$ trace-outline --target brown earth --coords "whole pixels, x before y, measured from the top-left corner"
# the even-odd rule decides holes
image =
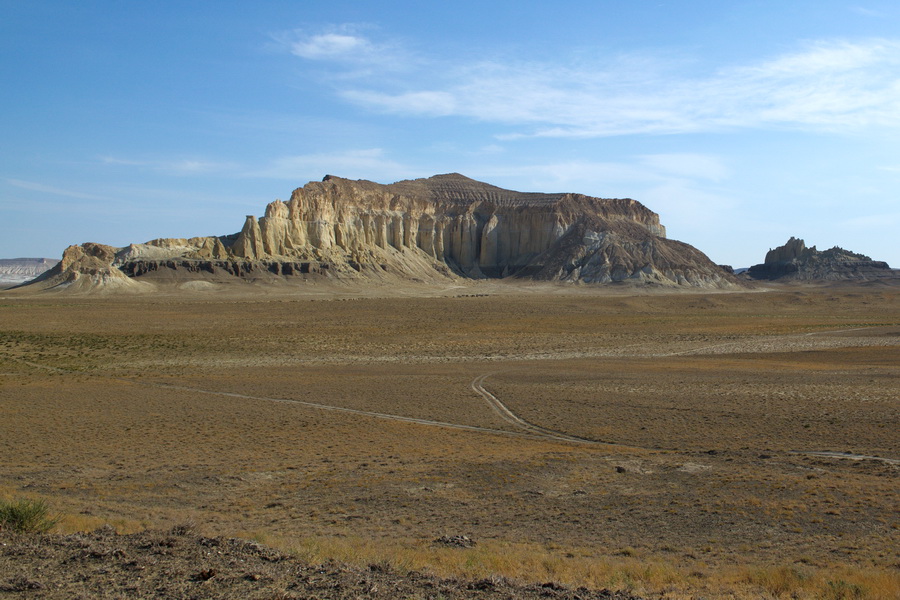
[[[632,287],[606,288],[495,284],[481,282],[450,288],[253,288],[223,287],[217,291],[130,297],[0,295],[0,496],[45,498],[62,514],[61,531],[92,530],[108,522],[125,534],[194,520],[202,535],[252,538],[314,563],[333,558],[363,567],[371,563],[475,580],[500,575],[523,581],[618,589],[669,597],[895,597],[900,589],[898,549],[898,470],[900,466],[900,291],[895,287],[781,287],[758,292],[647,293]],[[463,534],[478,542],[473,548],[435,547],[433,539]],[[477,391],[478,383],[512,413],[537,429],[506,418]],[[554,438],[546,430],[583,438],[583,442]],[[14,576],[0,567],[0,584]]]
[[[315,566],[247,540],[203,537],[192,533],[190,527],[178,526],[171,530],[119,535],[111,528],[101,528],[93,532],[39,537],[0,535],[0,570],[6,577],[0,584],[0,597],[17,596],[53,599],[184,598],[221,598],[298,600],[307,598],[352,599],[439,598],[448,600],[478,599],[641,600],[629,594],[605,590],[571,589],[553,582],[520,585],[500,577],[470,581],[441,578],[419,573],[398,573],[389,563],[374,563],[362,568],[331,562]]]

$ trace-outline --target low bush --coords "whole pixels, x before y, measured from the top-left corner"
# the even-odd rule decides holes
[[[8,529],[21,533],[44,533],[55,527],[59,517],[51,517],[48,503],[43,500],[20,499],[9,501],[0,500],[0,529]]]

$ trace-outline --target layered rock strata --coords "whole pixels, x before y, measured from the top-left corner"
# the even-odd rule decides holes
[[[281,277],[316,275],[334,278],[385,277],[425,280],[450,277],[489,278],[512,277],[594,283],[606,283],[627,280],[708,287],[733,285],[733,278],[700,252],[687,244],[667,239],[658,215],[632,199],[601,199],[578,194],[523,193],[507,190],[454,174],[384,185],[329,176],[294,190],[289,201],[276,200],[267,206],[264,217],[248,216],[240,232],[229,236],[155,240],[118,249],[96,244],[69,247],[54,276],[69,284],[87,275],[94,282],[158,278],[164,273],[192,276]]]

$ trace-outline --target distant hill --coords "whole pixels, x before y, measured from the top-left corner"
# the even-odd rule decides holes
[[[35,278],[56,265],[59,261],[58,259],[40,258],[16,258],[12,259],[0,259],[0,287],[8,287],[21,284]]]
[[[802,239],[791,237],[785,245],[772,249],[767,253],[764,263],[751,266],[745,274],[753,279],[762,280],[806,281],[862,281],[899,278],[900,274],[883,261],[876,261],[867,256],[837,247],[822,251],[817,250],[815,246],[807,247]]]

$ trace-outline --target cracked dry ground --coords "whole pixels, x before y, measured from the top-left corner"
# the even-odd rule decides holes
[[[762,293],[605,293],[577,288],[473,285],[464,295],[411,289],[383,298],[342,293],[267,296],[179,294],[126,298],[3,297],[0,318],[0,448],[4,457],[0,496],[45,498],[62,514],[61,531],[91,530],[108,523],[124,533],[194,521],[203,535],[252,538],[316,563],[332,557],[362,566],[387,561],[397,568],[480,579],[496,576],[673,596],[775,593],[765,574],[787,568],[801,593],[842,583],[876,598],[897,590],[900,331],[898,292],[890,288],[788,288]],[[485,373],[484,387],[517,416],[544,428],[610,444],[581,444],[530,436],[497,415],[469,385]],[[443,535],[466,535],[478,542],[472,549],[434,547],[433,540]],[[392,416],[471,427],[466,429],[396,420]],[[809,455],[810,451],[834,451],[872,458]]]

